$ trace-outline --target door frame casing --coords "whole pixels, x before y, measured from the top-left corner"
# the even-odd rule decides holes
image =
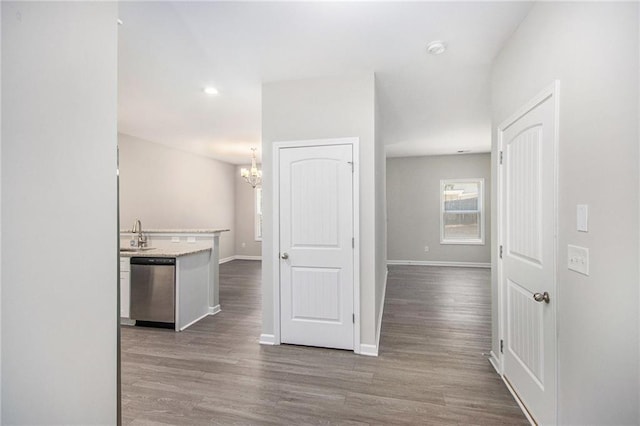
[[[291,148],[342,145],[351,145],[352,149],[353,172],[352,177],[352,213],[354,245],[353,250],[353,290],[354,334],[353,351],[360,355],[360,249],[359,227],[360,223],[359,162],[359,137],[347,137],[341,138],[283,141],[274,142],[272,147],[273,169],[272,175],[273,179],[273,238],[272,245],[274,255],[272,260],[273,270],[273,308],[274,330],[274,345],[281,345],[281,335],[280,276],[280,196],[279,192],[280,178],[280,149]]]
[[[554,175],[553,182],[553,214],[554,222],[553,227],[554,231],[553,258],[553,278],[550,291],[554,298],[555,303],[550,306],[556,328],[554,332],[556,341],[553,367],[556,380],[556,386],[555,393],[556,397],[554,410],[557,424],[558,414],[558,323],[557,316],[559,301],[557,284],[558,268],[558,254],[559,250],[558,241],[559,207],[558,196],[559,160],[558,162],[560,104],[559,106],[560,81],[556,80],[540,92],[512,115],[497,127],[497,155],[495,160],[497,164],[497,247],[498,251],[497,255],[498,317],[498,341],[505,341],[506,321],[506,310],[503,262],[499,255],[499,246],[505,246],[503,229],[506,219],[503,214],[504,201],[505,197],[503,181],[505,172],[500,162],[500,153],[504,151],[504,143],[503,136],[505,131],[518,120],[542,103],[551,98],[554,104],[553,154],[554,162],[552,171]],[[498,350],[497,357],[492,348],[492,361],[497,360],[495,367],[527,418],[533,425],[535,422],[514,390],[504,376],[504,355]]]

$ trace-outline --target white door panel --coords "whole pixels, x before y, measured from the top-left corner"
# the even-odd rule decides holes
[[[503,156],[502,173],[502,198],[501,231],[503,248],[502,281],[505,296],[504,375],[536,422],[544,425],[556,423],[556,336],[555,299],[556,214],[555,91],[501,132]],[[550,295],[549,303],[534,300],[534,294],[546,292]]]
[[[280,251],[287,258],[280,261],[281,342],[295,344],[346,349],[353,349],[354,326],[353,321],[353,277],[354,271],[352,242],[353,228],[352,145],[330,145],[324,146],[285,148],[279,149]]]

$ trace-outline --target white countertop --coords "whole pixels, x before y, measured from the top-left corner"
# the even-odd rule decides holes
[[[154,247],[146,250],[133,252],[129,251],[120,251],[120,257],[177,257],[189,255],[205,251],[211,250],[211,246],[206,244],[190,243],[175,243],[177,244],[167,245],[160,247]]]
[[[230,231],[230,229],[142,229],[143,234],[151,234],[155,233],[170,234],[206,234],[224,232]],[[132,229],[122,229],[119,233],[126,234],[132,234]]]

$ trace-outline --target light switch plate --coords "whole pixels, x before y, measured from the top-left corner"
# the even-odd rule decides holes
[[[588,205],[584,204],[578,204],[577,207],[577,231],[584,232],[588,232]]]
[[[587,276],[589,275],[589,252],[588,248],[581,247],[572,245],[568,245],[568,269],[569,269]]]

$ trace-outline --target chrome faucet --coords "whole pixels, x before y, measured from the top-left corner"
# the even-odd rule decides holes
[[[147,244],[147,236],[143,234],[142,229],[141,221],[138,219],[135,220],[131,233],[137,234],[137,239],[133,237],[130,241],[130,245],[134,247],[145,247]]]

